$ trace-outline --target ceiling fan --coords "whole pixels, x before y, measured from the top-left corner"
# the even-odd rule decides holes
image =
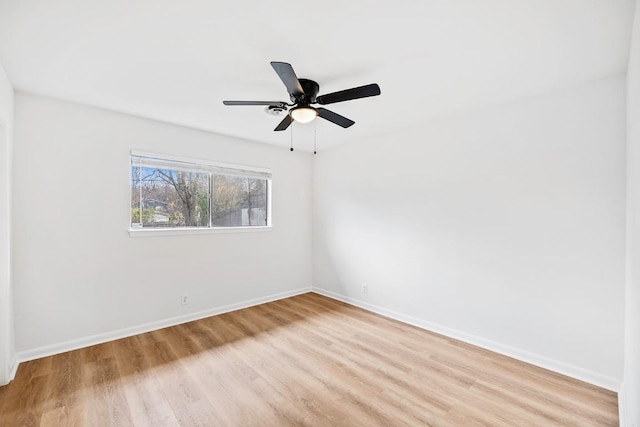
[[[273,131],[282,131],[288,128],[294,120],[304,124],[310,122],[318,116],[347,129],[356,122],[322,107],[312,107],[313,104],[324,105],[367,97],[381,95],[380,87],[375,83],[318,96],[319,84],[313,80],[298,78],[290,64],[283,62],[271,62],[272,66],[284,84],[290,96],[291,103],[279,101],[223,101],[223,105],[234,106],[267,106],[267,108],[282,111],[287,111],[288,107],[292,107],[287,115]]]

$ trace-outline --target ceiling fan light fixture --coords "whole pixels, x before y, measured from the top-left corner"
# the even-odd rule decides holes
[[[292,118],[296,121],[302,123],[308,123],[314,120],[317,116],[317,110],[312,107],[305,106],[303,107],[299,107],[292,109],[290,113]]]

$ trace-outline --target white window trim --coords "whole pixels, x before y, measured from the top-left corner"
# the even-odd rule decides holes
[[[178,228],[155,228],[137,229],[129,228],[128,232],[130,237],[148,237],[167,236],[190,235],[216,234],[239,233],[266,232],[272,231],[274,227],[270,225],[268,226],[233,227],[222,227]]]
[[[145,157],[152,159],[156,158],[157,159],[190,164],[197,165],[217,167],[251,171],[262,173],[272,174],[272,170],[268,168],[244,165],[225,163],[202,159],[158,153],[145,152],[145,151],[130,150],[130,156]]]
[[[264,226],[222,227],[186,227],[164,228],[131,228],[131,216],[129,216],[129,221],[128,232],[130,237],[146,237],[190,235],[262,232],[273,230],[272,215],[272,179],[268,179],[269,183],[267,187],[267,196],[268,224]],[[129,159],[129,177],[131,177],[132,169],[131,156],[154,158],[163,160],[179,162],[197,165],[252,171],[272,175],[271,169],[259,167],[218,162],[202,159],[180,156],[134,150],[131,149]],[[129,200],[131,200],[131,185],[129,185]]]

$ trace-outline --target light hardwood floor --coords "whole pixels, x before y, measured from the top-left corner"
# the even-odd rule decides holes
[[[318,295],[311,293],[21,364],[14,382],[0,388],[0,426],[287,426],[291,425],[326,426],[467,426],[471,425],[512,426],[618,425],[616,394],[470,345],[394,321]]]

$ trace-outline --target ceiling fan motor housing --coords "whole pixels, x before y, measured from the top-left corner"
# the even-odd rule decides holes
[[[299,81],[305,94],[297,97],[291,95],[291,100],[295,103],[304,106],[315,103],[317,95],[319,91],[319,84],[313,80],[305,79],[300,78]]]

